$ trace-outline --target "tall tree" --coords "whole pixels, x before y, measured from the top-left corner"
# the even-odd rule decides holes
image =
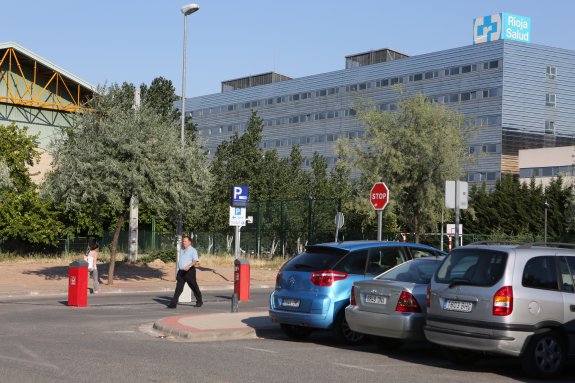
[[[125,83],[122,87],[115,85],[101,90],[99,95],[92,100],[91,109],[78,116],[77,125],[74,129],[65,131],[54,143],[54,168],[45,181],[45,189],[55,200],[64,204],[67,209],[79,209],[84,203],[97,207],[105,206],[113,212],[116,218],[116,227],[112,244],[108,284],[113,284],[113,278],[119,234],[128,212],[130,197],[136,192],[142,202],[152,207],[160,217],[175,218],[178,212],[186,212],[197,207],[202,195],[208,187],[210,179],[205,154],[199,146],[191,143],[182,151],[178,131],[173,124],[144,103],[138,110],[132,109],[129,100],[133,86]]]
[[[340,156],[343,160],[352,164],[361,174],[362,186],[367,189],[374,182],[385,181],[389,188],[401,220],[415,235],[415,241],[419,243],[419,235],[422,230],[435,227],[441,207],[445,180],[458,178],[461,174],[462,160],[466,155],[463,129],[463,117],[459,112],[446,108],[444,105],[430,102],[422,93],[400,101],[396,112],[383,112],[364,105],[358,108],[358,118],[366,126],[366,138],[344,142],[339,145]]]

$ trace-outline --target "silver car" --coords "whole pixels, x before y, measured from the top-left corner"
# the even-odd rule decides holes
[[[350,328],[356,332],[377,336],[381,346],[388,348],[397,348],[406,340],[425,340],[423,328],[425,324],[426,306],[426,290],[432,276],[440,264],[444,257],[428,257],[411,260],[395,267],[373,279],[355,282],[352,289],[350,304],[345,310],[346,320]]]
[[[431,342],[444,346],[447,356],[456,363],[471,363],[482,353],[503,354],[520,357],[525,372],[537,377],[548,378],[560,373],[568,356],[575,356],[575,250],[537,245],[510,246],[472,245],[454,249],[446,258],[432,279],[429,290],[425,335]]]

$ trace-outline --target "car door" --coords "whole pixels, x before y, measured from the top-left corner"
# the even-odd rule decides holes
[[[404,262],[408,259],[405,248],[398,246],[382,246],[369,249],[366,271],[366,278],[372,278]]]
[[[559,266],[562,279],[562,292],[564,304],[564,325],[566,330],[569,335],[570,351],[571,354],[575,354],[575,282],[574,284],[575,276],[575,256],[559,256]]]

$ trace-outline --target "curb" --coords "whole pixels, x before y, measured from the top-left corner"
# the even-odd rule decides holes
[[[267,318],[267,312],[248,312],[246,313],[232,313],[200,314],[182,315],[163,318],[153,323],[153,329],[163,334],[167,337],[173,337],[195,342],[207,342],[237,340],[255,339],[280,333],[280,329],[278,325],[271,322],[254,326],[250,326],[244,325],[243,327],[218,329],[218,328],[205,329],[194,327],[180,323],[180,320],[191,319],[201,317],[214,317],[214,321],[218,316],[220,317],[224,315],[229,318],[230,316],[246,314],[253,314],[260,317],[265,314]]]

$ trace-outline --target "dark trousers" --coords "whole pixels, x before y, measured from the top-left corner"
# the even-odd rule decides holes
[[[176,288],[171,303],[173,306],[177,305],[179,296],[180,296],[183,290],[185,283],[187,283],[191,289],[195,297],[197,303],[202,303],[202,297],[201,292],[198,285],[196,281],[196,270],[194,266],[187,271],[182,270],[178,270],[176,278]]]

